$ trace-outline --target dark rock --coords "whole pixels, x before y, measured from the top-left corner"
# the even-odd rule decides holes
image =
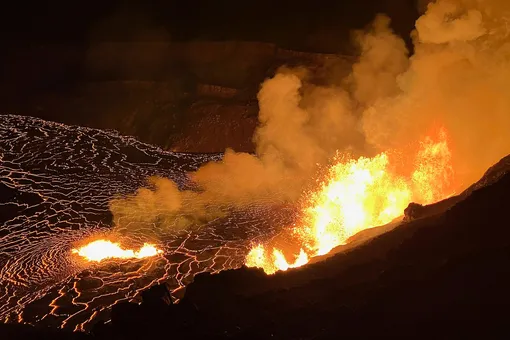
[[[410,203],[406,209],[404,211],[404,221],[411,221],[419,218],[424,216],[426,210],[423,205],[415,203]]]
[[[85,340],[91,338],[83,333],[58,330],[45,327],[35,327],[31,325],[23,324],[8,324],[0,323],[0,339],[11,340],[19,339],[28,340]]]
[[[76,282],[76,289],[79,291],[84,291],[89,290],[96,289],[102,286],[103,285],[103,281],[101,279],[92,277],[85,277]]]
[[[111,316],[111,320],[112,324],[117,331],[128,332],[136,331],[137,328],[144,315],[143,315],[141,307],[138,304],[129,302],[121,302],[116,304],[112,307]]]
[[[92,336],[96,337],[100,337],[107,338],[105,337],[111,338],[113,334],[112,329],[112,328],[108,326],[105,322],[101,320],[94,325],[91,331]]]
[[[173,315],[173,319],[176,325],[183,329],[193,326],[197,321],[198,316],[199,318],[199,310],[197,307],[189,298],[185,297],[179,301],[179,303],[174,306]]]
[[[142,306],[148,306],[152,308],[168,307],[168,306],[173,304],[171,293],[169,289],[167,284],[163,283],[158,285],[153,286],[146,290],[142,292],[142,301],[143,299]]]

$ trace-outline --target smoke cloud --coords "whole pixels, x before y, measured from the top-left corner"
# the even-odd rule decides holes
[[[444,127],[448,134],[457,189],[461,190],[479,178],[488,167],[510,152],[510,53],[508,15],[510,11],[510,3],[504,0],[441,0],[428,4],[424,13],[417,21],[413,36],[415,51],[411,57],[403,40],[390,30],[390,19],[383,15],[378,16],[368,30],[353,34],[360,51],[359,61],[353,65],[350,75],[341,81],[335,80],[328,86],[314,84],[309,70],[281,68],[274,77],[265,81],[259,91],[259,125],[253,137],[256,147],[255,155],[227,150],[222,161],[207,164],[189,176],[198,189],[191,191],[179,191],[176,185],[166,179],[151,179],[150,188],[140,189],[134,196],[113,200],[110,206],[116,220],[164,221],[160,225],[186,225],[193,221],[214,218],[225,213],[227,206],[241,208],[259,202],[271,203],[296,202],[307,187],[314,185],[317,175],[338,152],[348,153],[353,157],[372,156],[381,151],[400,149],[418,140],[435,127]]]
[[[510,139],[507,131],[510,126],[509,67],[509,48],[508,29],[505,24],[510,10],[510,3],[502,0],[482,1],[460,0],[442,0],[430,4],[424,15],[418,19],[414,36],[415,53],[409,60],[409,67],[395,78],[399,87],[397,95],[377,98],[362,116],[363,129],[368,142],[381,150],[404,145],[413,140],[426,129],[435,124],[443,125],[449,133],[453,155],[452,159],[458,185],[462,188],[474,181],[491,165],[510,152]]]

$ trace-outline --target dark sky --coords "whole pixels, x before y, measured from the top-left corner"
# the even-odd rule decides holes
[[[323,50],[327,52],[336,52],[349,38],[350,30],[366,26],[377,13],[383,12],[392,16],[394,29],[403,36],[408,36],[417,17],[416,0],[312,0],[308,1],[258,0],[174,0],[137,2],[104,0],[95,2],[85,1],[12,2],[2,11],[2,39],[22,43],[37,41],[53,41],[78,43],[94,40],[130,40],[134,39],[155,40],[190,40],[194,39],[223,40],[237,39],[274,42],[284,46],[302,49]]]

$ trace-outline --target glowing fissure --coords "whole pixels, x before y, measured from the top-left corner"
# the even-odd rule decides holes
[[[122,259],[129,259],[133,258],[140,259],[157,255],[163,252],[150,243],[146,243],[137,251],[129,249],[124,249],[117,243],[106,240],[97,240],[77,249],[72,249],[72,253],[77,254],[89,261],[96,262],[100,262],[106,259],[111,259],[115,258]]]
[[[435,142],[430,136],[420,142],[420,147],[414,158],[413,170],[407,176],[396,173],[387,153],[381,153],[372,158],[361,157],[357,159],[349,158],[347,154],[337,158],[319,189],[307,195],[301,219],[292,232],[300,247],[299,255],[293,255],[294,260],[289,262],[281,249],[275,248],[271,251],[261,244],[254,246],[247,256],[245,263],[250,267],[260,267],[268,274],[301,266],[309,262],[311,257],[327,254],[335,247],[347,243],[348,238],[363,230],[386,224],[403,214],[404,210],[411,201],[427,204],[432,203],[449,195],[453,173],[450,163],[451,156],[445,131],[441,129]]]

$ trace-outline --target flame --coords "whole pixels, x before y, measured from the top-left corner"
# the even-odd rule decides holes
[[[275,248],[270,252],[261,244],[252,248],[246,258],[245,264],[250,267],[260,267],[268,274],[272,274],[279,270],[284,270],[301,266],[309,262],[311,257],[327,254],[335,247],[347,243],[348,238],[363,230],[386,224],[399,217],[411,201],[427,204],[451,195],[451,182],[453,171],[450,164],[451,155],[445,130],[441,129],[438,134],[438,140],[434,141],[432,137],[427,137],[422,141],[414,158],[413,170],[407,175],[397,174],[396,166],[392,166],[388,153],[381,153],[372,158],[361,157],[353,160],[349,155],[339,155],[318,190],[308,195],[300,220],[292,232],[301,248],[299,254],[293,262],[289,263],[281,249]]]
[[[153,244],[146,243],[137,251],[129,249],[124,249],[117,243],[106,240],[96,240],[78,249],[72,249],[72,253],[77,254],[83,257],[88,261],[99,262],[106,259],[116,258],[125,259],[135,258],[139,259],[154,256],[163,252],[156,248]]]
[[[251,250],[247,256],[246,265],[250,267],[256,267],[263,268],[266,273],[271,274],[279,270],[285,271],[290,268],[296,268],[304,265],[309,262],[309,258],[306,252],[302,248],[298,256],[293,263],[289,264],[286,259],[282,251],[278,249],[274,248],[272,254],[272,261],[268,261],[268,258],[266,254],[266,250],[263,245],[259,244]]]

